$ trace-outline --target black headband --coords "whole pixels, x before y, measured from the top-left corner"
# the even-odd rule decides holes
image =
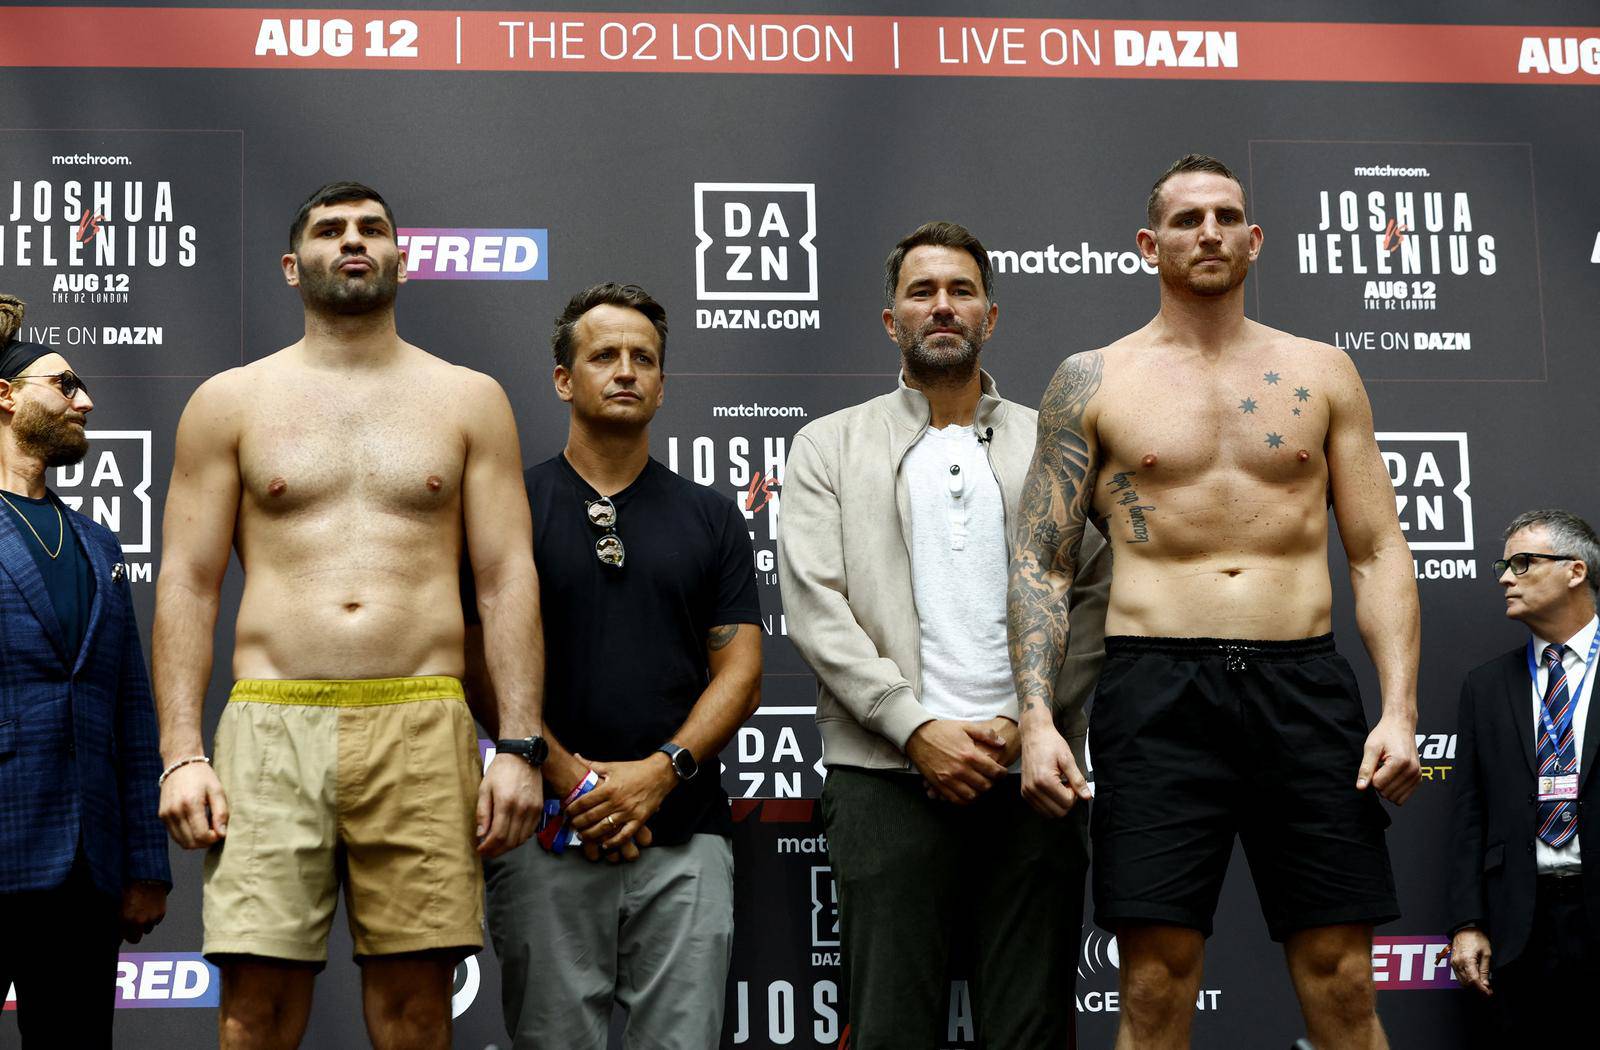
[[[51,347],[39,343],[20,341],[11,341],[0,349],[0,379],[10,380],[16,377],[40,358],[55,352]]]

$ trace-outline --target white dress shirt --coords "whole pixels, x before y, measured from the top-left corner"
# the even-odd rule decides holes
[[[1583,682],[1575,701],[1573,716],[1573,744],[1576,754],[1581,757],[1590,698],[1594,688],[1594,674],[1586,675],[1586,660],[1596,631],[1600,624],[1600,617],[1592,617],[1586,625],[1565,642],[1566,650],[1562,660],[1570,690]],[[1555,848],[1536,838],[1535,849],[1537,872],[1542,875],[1580,871],[1579,835],[1575,833],[1561,848]],[[1544,651],[1552,642],[1534,634],[1532,638],[1537,669],[1533,686],[1531,715],[1533,719],[1535,748],[1543,730],[1540,711],[1548,681],[1548,672],[1544,663]],[[1579,767],[1580,783],[1583,770]]]

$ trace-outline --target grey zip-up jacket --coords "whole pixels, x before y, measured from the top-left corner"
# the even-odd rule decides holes
[[[901,467],[905,455],[930,425],[930,408],[925,397],[901,379],[897,390],[811,422],[797,433],[786,461],[778,565],[789,636],[814,673],[818,682],[816,713],[827,764],[882,769],[910,768],[903,748],[915,729],[935,717],[920,702],[920,630],[911,579],[909,491]],[[1083,769],[1087,721],[1083,710],[1103,660],[1104,617],[1110,582],[1110,552],[1093,526],[1085,529],[1078,576],[1072,588],[1068,653],[1055,692],[1055,720]],[[1007,542],[1010,549],[1019,496],[1035,447],[1037,411],[1002,399],[985,371],[974,429],[990,436],[985,445],[1005,509]],[[1014,698],[1007,717],[1018,717]]]

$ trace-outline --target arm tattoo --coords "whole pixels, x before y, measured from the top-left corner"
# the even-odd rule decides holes
[[[717,651],[726,647],[738,633],[739,625],[735,624],[714,626],[708,634],[707,644],[710,651]]]
[[[1053,377],[1040,408],[1035,454],[1020,499],[1008,595],[1008,636],[1016,689],[1022,711],[1050,704],[1056,677],[1064,659],[1068,629],[1067,595],[1077,570],[1077,558],[1097,479],[1098,463],[1092,462],[1083,422],[1084,410],[1101,385],[1102,361],[1099,350],[1069,357]]]

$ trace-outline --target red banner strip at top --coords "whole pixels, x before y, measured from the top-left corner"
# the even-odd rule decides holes
[[[1600,84],[1600,28],[1259,22],[1184,22],[851,16],[265,9],[15,7],[0,9],[0,67],[369,69],[1045,77],[1514,84]]]

